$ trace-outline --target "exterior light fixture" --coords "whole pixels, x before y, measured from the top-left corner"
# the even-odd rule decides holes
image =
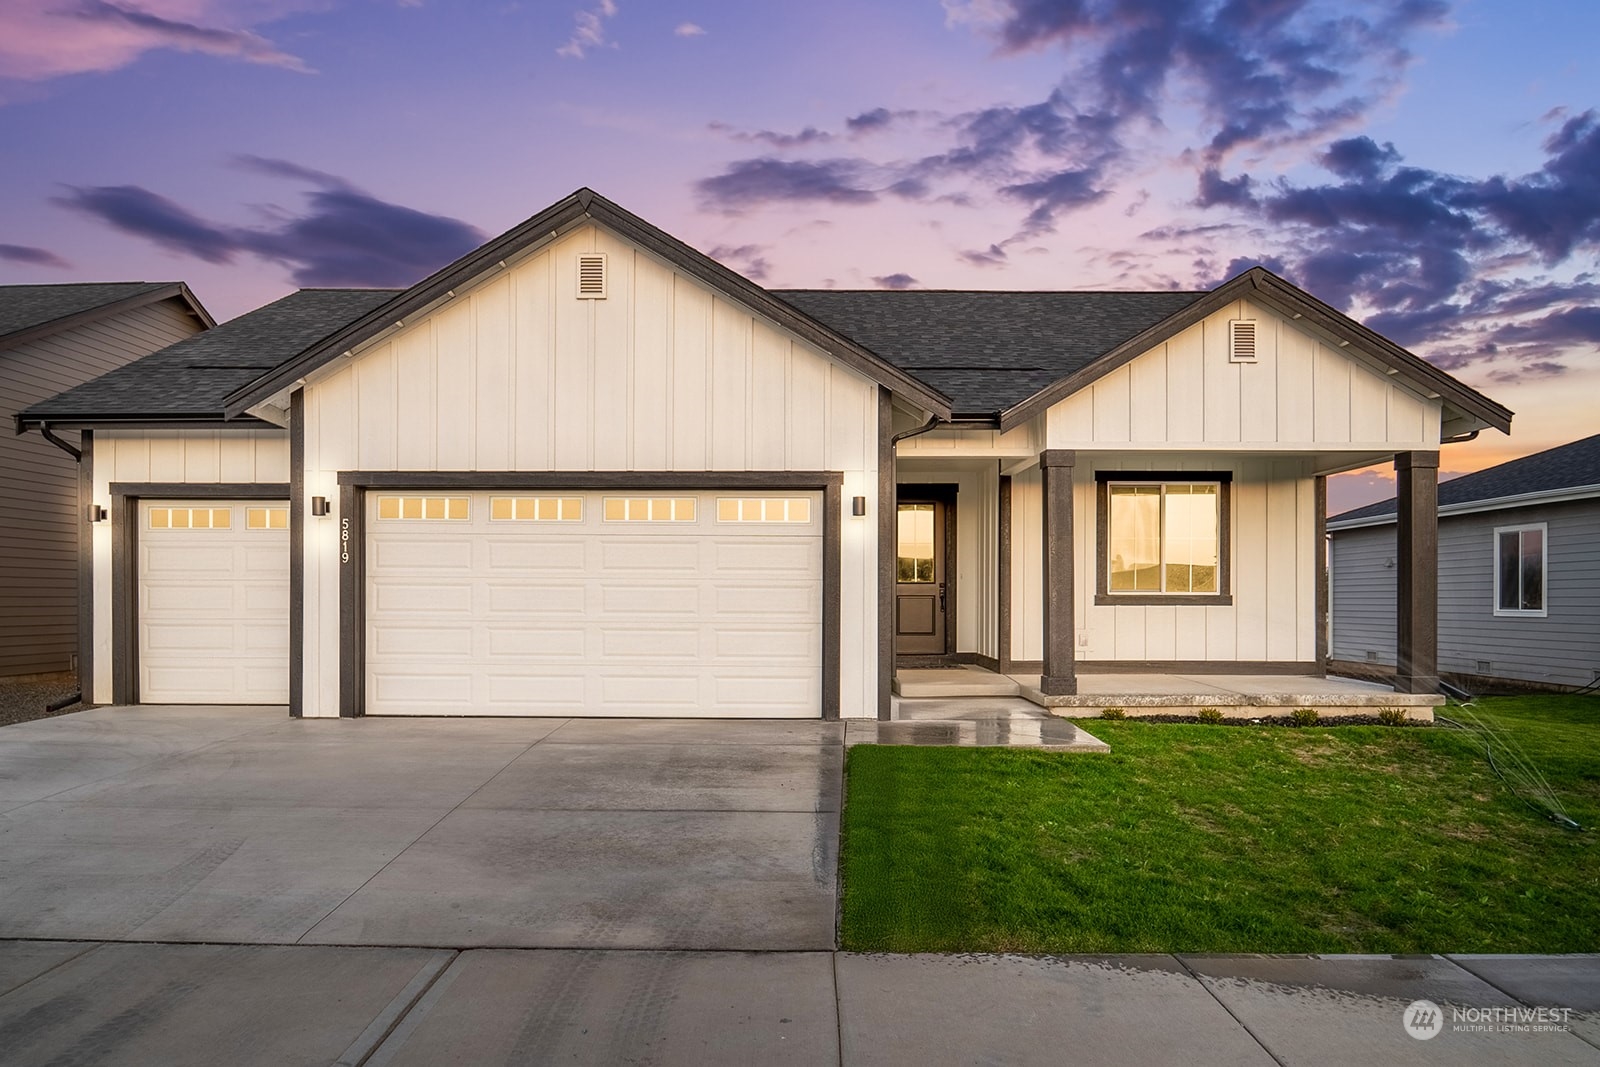
[[[87,506],[87,521],[93,523],[103,521],[107,518],[107,512],[102,506],[95,504],[91,504]]]
[[[313,496],[311,503],[311,512],[313,516],[320,517],[325,517],[329,515],[331,510],[328,499],[322,496]]]
[[[866,507],[866,496],[854,496],[852,500],[852,515],[857,516],[863,516],[867,514]]]

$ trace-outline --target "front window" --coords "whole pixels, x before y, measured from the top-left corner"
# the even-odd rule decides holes
[[[1545,590],[1547,526],[1543,523],[1520,527],[1504,527],[1495,529],[1495,615],[1546,616]]]
[[[1215,482],[1110,483],[1106,562],[1107,591],[1111,594],[1183,595],[1198,594],[1217,595],[1221,590],[1221,485]]]

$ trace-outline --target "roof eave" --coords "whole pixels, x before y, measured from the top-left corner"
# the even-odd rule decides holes
[[[1600,484],[1591,484],[1447,504],[1439,506],[1438,513],[1440,518],[1600,498]],[[1393,524],[1397,522],[1397,514],[1392,511],[1383,514],[1367,516],[1347,520],[1329,519],[1328,528],[1330,532]]]
[[[25,411],[14,416],[15,433],[22,434],[33,428],[49,427],[55,429],[99,429],[116,428],[127,429],[198,428],[256,429],[264,427],[275,428],[273,423],[250,415],[230,419],[218,412],[173,414],[169,413],[130,413],[111,416],[90,413],[32,414]]]
[[[235,418],[321,367],[339,354],[366,343],[390,326],[444,298],[454,289],[587,219],[597,221],[732,298],[741,301],[891,391],[948,419],[950,400],[862,346],[654,226],[585,188],[576,192],[423,280],[324,340],[308,348],[261,377],[229,394],[222,403],[227,418]]]

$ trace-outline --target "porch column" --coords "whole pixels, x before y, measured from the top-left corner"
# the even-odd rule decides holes
[[[1075,630],[1073,548],[1073,470],[1076,453],[1070,450],[1048,449],[1040,454],[1043,507],[1043,669],[1040,690],[1047,695],[1070,695],[1076,693],[1074,634]]]
[[[1395,457],[1397,492],[1397,664],[1395,690],[1401,693],[1431,693],[1437,691],[1438,537],[1438,451],[1397,453]]]

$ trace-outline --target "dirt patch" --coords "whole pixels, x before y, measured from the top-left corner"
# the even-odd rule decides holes
[[[46,710],[48,706],[71,696],[78,691],[75,674],[64,672],[58,674],[35,676],[27,680],[0,679],[0,727],[68,713],[83,708],[82,703],[75,703],[55,711]]]

